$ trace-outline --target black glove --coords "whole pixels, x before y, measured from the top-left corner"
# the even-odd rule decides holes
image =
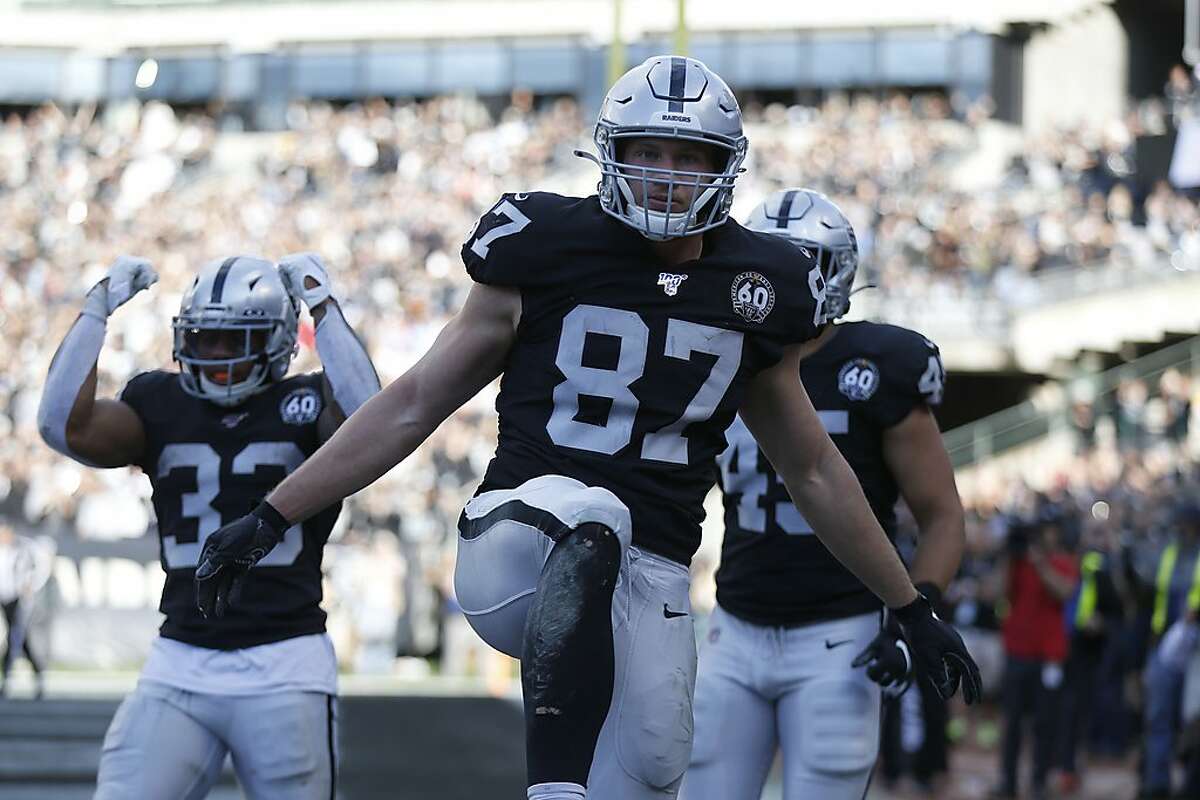
[[[195,575],[196,604],[205,618],[222,617],[229,606],[237,600],[248,571],[279,542],[290,525],[286,519],[264,500],[253,512],[221,528],[209,536],[205,543]]]
[[[972,704],[980,699],[982,688],[979,669],[956,630],[940,620],[934,612],[929,600],[919,593],[917,599],[903,607],[892,611],[912,652],[918,673],[926,676],[943,699],[948,699],[954,695],[961,679],[965,703]]]
[[[855,668],[866,666],[867,676],[882,687],[884,695],[892,698],[901,696],[911,685],[913,673],[913,661],[902,631],[892,612],[885,610],[881,630],[851,664]]]

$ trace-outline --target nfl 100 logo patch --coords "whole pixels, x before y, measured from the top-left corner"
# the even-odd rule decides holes
[[[734,311],[747,322],[762,323],[773,308],[775,301],[775,293],[771,284],[764,276],[757,272],[748,271],[740,274],[734,279],[731,289],[731,299]]]
[[[661,272],[658,277],[657,285],[662,286],[667,296],[675,296],[677,293],[682,282],[688,279],[688,274],[676,274]]]
[[[864,401],[870,399],[878,388],[880,380],[880,374],[876,365],[870,360],[863,358],[857,358],[845,363],[840,370],[838,376],[838,388],[840,392],[850,399],[856,401]]]
[[[317,419],[322,409],[322,401],[318,392],[314,389],[306,387],[289,392],[280,403],[280,412],[282,421],[288,424],[301,425],[312,423]]]

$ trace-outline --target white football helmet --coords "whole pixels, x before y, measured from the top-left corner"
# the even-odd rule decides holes
[[[174,341],[173,356],[180,365],[180,378],[183,389],[189,394],[228,407],[237,405],[284,377],[297,348],[298,312],[296,302],[286,288],[274,263],[250,256],[237,256],[211,261],[203,267],[183,296],[179,315],[173,319]],[[236,355],[213,357],[203,352],[202,340],[219,332],[236,337]],[[253,364],[245,378],[235,381],[240,365]],[[225,375],[223,380],[212,378],[212,373]]]
[[[826,319],[833,320],[844,316],[849,310],[851,291],[859,263],[859,254],[856,236],[851,224],[835,203],[819,192],[805,188],[791,188],[772,193],[748,215],[745,227],[758,231],[782,236],[813,252],[825,282],[825,301]]]
[[[653,56],[618,79],[604,99],[593,136],[597,157],[576,150],[576,154],[594,160],[602,170],[598,191],[603,210],[653,240],[663,240],[700,233],[722,224],[729,216],[735,179],[739,173],[748,148],[737,101],[726,83],[700,61],[680,56]],[[719,155],[720,171],[711,173],[633,166],[619,161],[619,145],[624,138],[653,137],[694,141],[713,147]],[[691,187],[691,199],[686,210],[673,211],[670,204],[662,213],[637,204],[631,182],[641,182],[641,198],[649,197],[651,184],[665,185],[669,199],[680,186]]]

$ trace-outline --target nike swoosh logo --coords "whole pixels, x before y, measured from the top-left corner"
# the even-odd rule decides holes
[[[842,645],[850,643],[854,640],[851,639],[835,642],[831,642],[828,640],[825,641],[825,646],[827,650],[831,650]]]
[[[668,604],[664,603],[663,612],[664,617],[668,619],[680,617],[687,616],[687,612],[675,612],[670,610]]]

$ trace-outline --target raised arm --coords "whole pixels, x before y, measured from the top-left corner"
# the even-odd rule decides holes
[[[82,310],[57,350],[48,372],[38,410],[39,433],[51,448],[86,465],[100,467],[117,467],[137,462],[144,450],[145,436],[141,420],[131,406],[118,400],[96,398],[96,363],[104,341],[108,316],[135,294],[153,284],[157,277],[149,262],[140,258],[121,255],[110,267],[108,275],[89,291]]]
[[[278,269],[291,294],[309,309],[314,322],[316,346],[323,368],[323,388],[327,401],[318,424],[322,441],[327,440],[342,423],[380,389],[379,377],[364,345],[343,315],[326,268],[320,257],[311,251],[287,255],[278,263]]]

